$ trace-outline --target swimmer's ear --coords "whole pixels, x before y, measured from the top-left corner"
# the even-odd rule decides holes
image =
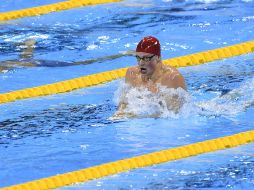
[[[29,39],[25,41],[21,46],[23,46],[24,49],[23,50],[20,55],[20,59],[31,59],[33,57],[33,53],[36,41],[34,40],[36,39]]]
[[[161,61],[161,57],[160,57],[156,55],[157,61],[160,62]]]

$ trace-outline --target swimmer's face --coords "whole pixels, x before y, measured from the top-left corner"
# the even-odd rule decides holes
[[[137,51],[136,56],[137,60],[140,71],[141,74],[144,75],[149,75],[153,74],[154,70],[155,71],[157,64],[159,60],[159,57],[156,55],[148,53],[138,52]]]

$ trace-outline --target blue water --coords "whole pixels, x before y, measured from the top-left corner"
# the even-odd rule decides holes
[[[1,12],[13,11],[18,10],[29,8],[40,6],[41,6],[54,3],[61,2],[63,1],[59,0],[53,0],[37,1],[33,1],[32,3],[28,1],[20,0],[5,0],[1,2],[0,11]]]
[[[179,69],[185,78],[191,99],[183,112],[175,117],[132,119],[120,121],[112,121],[108,119],[117,109],[115,101],[117,88],[122,85],[122,79],[93,87],[82,89],[68,93],[24,100],[0,105],[0,187],[8,186],[104,163],[169,148],[232,134],[253,129],[254,74],[254,55],[250,54],[198,66]],[[52,60],[66,62],[94,59],[105,56],[118,54],[124,51],[135,49],[137,43],[145,35],[155,35],[161,42],[163,59],[253,40],[254,24],[254,1],[199,1],[133,1],[86,7],[34,17],[9,21],[0,25],[0,66],[6,66],[2,61],[18,59],[23,48],[22,43],[25,39],[33,38],[37,41],[34,53],[34,60]],[[164,164],[131,171],[73,186],[66,187],[62,189],[212,189],[254,189],[253,167],[253,144],[202,155]],[[0,75],[0,93],[54,82],[108,70],[135,65],[134,57],[125,56],[114,60],[100,61],[87,65],[61,66],[52,64],[51,67],[40,65],[33,67],[20,66],[3,70]],[[0,6],[1,11],[13,10],[12,1],[3,0]],[[15,9],[34,6],[26,1],[20,0],[15,5]],[[58,1],[43,1],[47,3],[53,3]]]

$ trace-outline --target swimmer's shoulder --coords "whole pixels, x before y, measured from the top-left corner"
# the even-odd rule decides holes
[[[164,69],[164,74],[163,74],[161,82],[163,83],[161,84],[171,88],[176,88],[180,87],[186,90],[186,87],[185,80],[181,73],[175,68],[168,65],[163,65],[165,66]]]
[[[127,83],[134,84],[140,74],[139,70],[137,66],[133,66],[133,67],[128,68],[128,71],[127,69],[125,80]]]
[[[139,74],[140,74],[139,69],[137,66],[132,66],[134,67],[129,67],[126,73],[126,77],[133,77]]]
[[[163,69],[165,74],[168,75],[176,73],[180,73],[179,72],[176,68],[169,65],[163,65]]]

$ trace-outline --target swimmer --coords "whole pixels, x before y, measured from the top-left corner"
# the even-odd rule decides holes
[[[35,66],[29,61],[28,60],[32,59],[35,42],[35,40],[31,39],[27,40],[26,40],[22,46],[25,47],[24,51],[21,53],[18,60],[9,60],[1,62],[0,63],[0,72],[5,72],[14,68],[23,67],[31,67]]]
[[[174,88],[172,89],[183,88],[186,92],[186,87],[184,78],[177,69],[172,67],[168,65],[164,65],[161,60],[161,50],[159,40],[151,36],[147,36],[141,40],[138,44],[136,48],[136,52],[137,66],[131,67],[127,70],[125,81],[126,84],[133,88],[145,87],[145,88],[154,93],[158,93],[158,86],[164,86],[168,88]],[[175,114],[178,112],[182,104],[177,95],[173,96],[166,96],[167,108],[170,110],[174,110]],[[127,109],[128,104],[124,99],[120,102],[118,106],[118,110],[112,118],[132,117],[136,117],[131,113],[126,112],[126,107]]]
[[[106,56],[102,57],[98,57],[98,58],[81,61],[73,62],[68,62],[52,60],[42,60],[34,59],[33,54],[36,42],[34,39],[27,39],[22,45],[24,48],[23,52],[20,54],[19,59],[15,60],[8,60],[0,62],[0,73],[2,72],[6,72],[15,68],[30,67],[39,67],[37,66],[44,67],[60,67],[65,66],[82,65],[105,61],[112,60],[125,56],[129,56],[135,54],[135,52],[131,51],[125,51],[115,55]]]

